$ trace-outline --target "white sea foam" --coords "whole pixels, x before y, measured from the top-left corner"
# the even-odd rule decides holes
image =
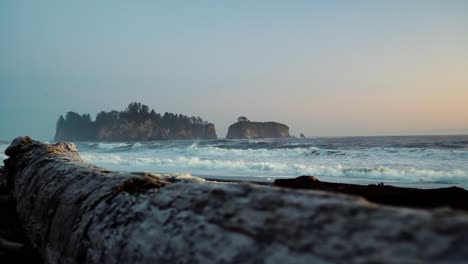
[[[136,142],[138,143],[134,143],[132,146],[132,148],[139,148],[145,146],[143,144]]]
[[[142,150],[142,154],[159,153],[163,153],[174,155],[179,155],[205,157],[228,157],[273,158],[286,157],[315,156],[347,156],[354,157],[377,156],[387,156],[396,154],[414,159],[418,159],[421,157],[438,157],[450,159],[454,156],[462,158],[468,158],[468,151],[464,150],[449,150],[451,151],[437,149],[415,148],[393,148],[375,147],[364,150],[348,149],[326,149],[313,146],[303,147],[293,147],[302,145],[298,143],[291,143],[287,145],[288,147],[271,149],[267,148],[231,148],[212,146],[199,146],[198,142],[194,142],[186,147],[168,147],[161,143],[153,142],[149,144],[136,142],[138,143],[98,143],[97,148],[102,150],[119,152],[123,149]],[[261,143],[267,143],[262,140]]]
[[[5,144],[0,144],[0,166],[3,166],[3,162],[2,162],[3,160],[8,158],[4,153],[6,149],[9,145]]]
[[[126,143],[98,143],[97,147],[100,149],[106,149],[108,150],[118,148],[124,147],[130,145]]]
[[[460,170],[436,171],[438,170],[409,168],[405,169],[398,169],[381,166],[371,167],[352,167],[341,165],[330,165],[310,164],[286,162],[280,162],[241,160],[204,159],[197,157],[187,157],[183,156],[171,158],[139,157],[124,157],[115,154],[109,155],[86,154],[82,156],[85,161],[93,162],[105,166],[120,165],[115,167],[121,169],[123,164],[127,170],[138,170],[142,167],[159,171],[171,171],[180,172],[184,171],[210,173],[214,175],[226,173],[241,175],[257,175],[260,177],[284,175],[292,176],[307,175],[334,177],[342,177],[393,181],[416,182],[434,182],[447,183],[468,182],[468,172]]]

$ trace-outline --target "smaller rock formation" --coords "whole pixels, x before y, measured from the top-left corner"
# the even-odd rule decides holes
[[[275,122],[250,122],[247,118],[242,116],[238,118],[238,122],[231,125],[228,130],[227,139],[240,139],[263,138],[290,138],[289,127],[283,124]]]

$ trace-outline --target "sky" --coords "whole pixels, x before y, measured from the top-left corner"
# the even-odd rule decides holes
[[[199,116],[215,124],[220,138],[225,137],[229,125],[242,115],[253,121],[277,121],[287,124],[295,136],[302,132],[307,136],[405,135],[424,134],[468,134],[468,1],[397,0],[393,1],[368,0],[338,1],[214,1],[42,1],[2,0],[0,4],[0,139],[9,140],[21,135],[29,135],[40,140],[52,140],[57,118],[68,111],[95,114],[102,110],[123,110],[131,101],[139,101],[163,113],[167,111]]]

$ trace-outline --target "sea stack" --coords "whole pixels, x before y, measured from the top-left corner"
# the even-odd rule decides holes
[[[102,111],[98,113],[95,120],[91,120],[91,116],[88,114],[81,115],[74,112],[69,112],[64,116],[60,116],[56,128],[55,141],[137,141],[170,140],[217,139],[216,131],[214,124],[205,121],[200,117],[191,117],[181,114],[175,114],[166,112],[162,115],[151,109],[146,105],[139,103],[133,102],[123,111],[112,111],[108,112]]]
[[[274,122],[250,122],[247,118],[242,116],[238,118],[238,122],[233,124],[229,127],[226,139],[240,139],[263,138],[290,138],[289,130],[288,126],[280,123]]]

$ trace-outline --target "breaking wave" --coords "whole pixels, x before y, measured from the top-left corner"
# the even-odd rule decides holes
[[[260,149],[270,150],[281,149],[307,149],[312,147],[324,149],[362,149],[375,148],[402,149],[406,148],[415,149],[432,149],[459,150],[468,149],[468,141],[467,136],[397,136],[393,137],[354,137],[332,138],[291,139],[263,139],[241,140],[214,140],[192,141],[168,141],[146,142],[142,143],[138,142],[110,143],[79,143],[82,147],[87,148],[110,150],[116,150],[136,148],[148,149],[167,148],[182,148],[191,146],[206,147],[212,147],[224,149],[253,149],[251,150]]]
[[[115,154],[109,155],[104,155],[86,154],[81,157],[86,161],[93,162],[109,166],[116,165],[117,168],[129,170],[138,170],[142,168],[157,171],[163,169],[168,170],[174,170],[174,172],[203,172],[207,170],[214,172],[228,173],[230,175],[251,175],[276,176],[287,175],[291,176],[308,175],[334,177],[346,177],[376,180],[416,182],[455,183],[468,181],[468,172],[461,170],[439,171],[435,170],[410,168],[406,169],[395,169],[382,166],[353,168],[341,165],[329,166],[331,165],[312,165],[297,163],[241,160],[232,160],[204,159],[196,157],[157,158],[147,157],[124,157]]]
[[[9,145],[10,144],[4,144],[0,143],[0,166],[3,166],[3,162],[2,164],[1,161],[8,158],[4,153],[6,149]]]

